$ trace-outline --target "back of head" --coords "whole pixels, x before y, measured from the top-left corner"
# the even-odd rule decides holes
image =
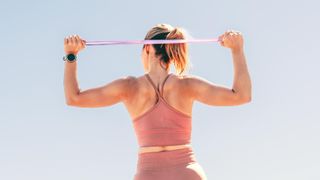
[[[190,64],[188,54],[188,44],[186,43],[177,43],[173,44],[152,44],[156,52],[155,53],[156,56],[160,56],[161,61],[163,61],[166,65],[166,69],[169,69],[168,68],[172,62],[174,63],[176,71],[176,73],[180,75],[184,73],[185,71],[190,69],[189,68]],[[157,24],[149,30],[147,34],[144,39],[147,40],[158,40],[162,39],[163,40],[168,39],[166,40],[175,39],[186,39],[187,33],[184,29],[179,27],[175,27],[175,28],[168,24]]]

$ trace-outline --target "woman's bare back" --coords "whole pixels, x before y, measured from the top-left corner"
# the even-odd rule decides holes
[[[155,80],[150,76],[151,79],[160,92],[167,103],[174,108],[179,111],[192,117],[192,109],[193,101],[188,95],[188,89],[184,88],[183,81],[183,76],[179,76],[171,74],[166,81],[163,87],[163,92],[161,92],[163,80],[160,82]],[[124,103],[130,115],[132,120],[133,120],[146,112],[156,104],[157,100],[157,95],[151,83],[147,79],[146,75],[142,75],[144,76],[137,77],[132,84],[132,88],[136,91]]]

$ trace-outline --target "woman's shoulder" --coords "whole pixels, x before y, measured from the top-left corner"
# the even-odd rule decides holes
[[[205,80],[205,79],[197,75],[189,74],[186,74],[182,75],[175,75],[175,79],[179,81],[180,83],[180,84],[184,85],[189,86],[198,81],[200,81]]]
[[[172,73],[170,78],[168,80],[173,82],[173,84],[178,85],[184,85],[189,86],[195,82],[200,81],[206,80],[205,79],[199,76],[191,74],[185,74],[181,75],[173,73]],[[143,75],[133,76],[135,75],[129,75],[124,77],[129,83],[132,86],[138,85],[144,82],[146,82],[145,74],[141,74]]]

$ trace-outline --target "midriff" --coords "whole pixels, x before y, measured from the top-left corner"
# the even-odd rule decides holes
[[[144,147],[140,147],[139,152],[139,154],[143,153],[154,152],[169,151],[174,150],[181,149],[189,147],[191,147],[191,144],[183,144],[181,145],[162,146],[154,146]]]

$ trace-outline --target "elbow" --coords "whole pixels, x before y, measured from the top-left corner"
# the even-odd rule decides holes
[[[71,100],[66,100],[65,103],[66,101],[66,105],[70,106],[74,106],[75,103]]]
[[[239,93],[235,96],[235,100],[233,100],[237,103],[234,105],[240,105],[245,104],[251,102],[251,94],[239,94]]]
[[[66,100],[66,105],[70,106],[74,106],[73,102],[69,101],[71,100]]]
[[[252,99],[251,90],[249,91],[239,93],[241,92],[238,92],[237,95],[237,99],[239,104],[245,104],[251,102]],[[234,92],[236,93],[235,90]]]
[[[244,103],[248,103],[251,102],[252,98],[251,100],[251,96],[248,97],[244,99]]]
[[[237,103],[234,105],[240,105],[245,104],[251,102],[252,98],[251,96],[251,92],[242,93],[238,92],[236,92],[233,88],[232,91],[234,94],[235,100],[233,100]]]
[[[251,102],[252,98],[251,99],[251,95],[247,96],[243,96],[239,99],[241,99],[240,102],[241,100],[241,104],[245,104]]]
[[[72,97],[67,98],[65,99],[65,103],[69,106],[76,106],[77,105],[77,101],[76,98]]]

